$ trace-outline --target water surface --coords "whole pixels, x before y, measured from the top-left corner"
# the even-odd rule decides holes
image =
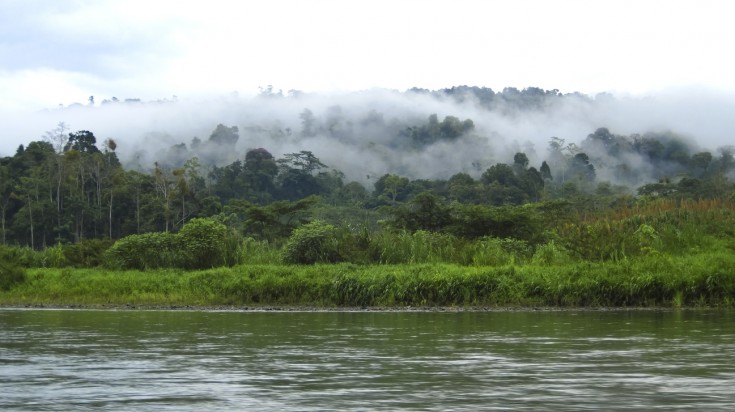
[[[726,311],[510,311],[488,312],[221,312],[175,311],[5,310],[0,310],[0,410],[113,410],[117,411],[202,410],[314,411],[333,410],[631,410],[735,410],[735,315]]]

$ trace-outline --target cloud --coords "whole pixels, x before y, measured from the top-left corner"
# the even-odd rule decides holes
[[[347,2],[333,0],[248,2],[213,1],[209,2],[82,0],[70,2],[0,1],[0,117],[3,121],[0,155],[12,155],[18,145],[35,140],[63,120],[74,130],[89,129],[101,140],[110,137],[118,140],[121,156],[138,156],[145,166],[157,152],[163,154],[172,143],[189,143],[195,135],[204,141],[218,123],[240,128],[239,157],[247,148],[265,147],[276,155],[306,149],[354,178],[392,171],[416,177],[434,178],[461,171],[476,173],[495,161],[509,161],[516,150],[528,151],[533,162],[542,159],[551,135],[577,143],[602,125],[618,135],[668,129],[693,137],[702,146],[713,149],[731,141],[735,61],[726,53],[734,30],[720,1],[636,2],[632,3],[571,1],[560,4],[541,1],[487,2],[470,0],[393,2],[386,0]],[[589,93],[612,91],[617,99],[570,98],[543,110],[487,111],[471,99],[464,103],[393,91],[417,87],[437,89],[455,84],[475,84],[494,88],[534,86]],[[399,129],[424,124],[431,113],[474,120],[475,132],[459,141],[439,143],[420,151],[395,146]],[[259,85],[312,92],[300,98],[262,99],[253,97]],[[307,107],[329,132],[300,139],[301,114]],[[99,105],[110,98],[166,99],[168,103]],[[86,108],[88,96],[95,96],[96,106]],[[58,109],[78,101],[85,107]]]
[[[411,87],[440,88],[455,84],[476,84],[494,88],[534,86],[595,94],[602,91],[643,93],[679,85],[698,85],[735,91],[735,81],[730,75],[735,66],[726,53],[734,31],[723,3],[714,1],[672,1],[663,6],[656,2],[594,2],[571,0],[560,4],[541,1],[486,2],[470,0],[393,2],[385,0],[346,2],[333,0],[248,2],[210,1],[205,4],[165,0],[154,1],[78,0],[73,2],[23,1],[0,1],[0,75],[6,84],[21,73],[48,71],[60,73],[58,91],[49,91],[50,97],[38,102],[36,108],[56,106],[60,90],[84,90],[77,95],[67,95],[61,102],[68,104],[91,95],[106,97],[125,95],[151,99],[175,95],[193,97],[231,92],[254,93],[259,85],[276,84],[283,88],[325,92],[384,88],[407,89]],[[5,99],[19,102],[34,90],[18,87],[3,90]],[[97,79],[93,85],[86,78]]]
[[[0,20],[0,62],[0,85],[4,98],[1,106],[10,107],[36,108],[51,107],[59,103],[68,104],[94,94],[111,96],[126,93],[140,94],[147,90],[154,90],[152,94],[145,92],[147,99],[160,95],[160,78],[164,77],[171,61],[181,54],[184,46],[179,30],[186,25],[187,19],[168,10],[147,6],[143,9],[139,5],[110,1],[46,2],[29,1],[3,4]]]
[[[240,136],[235,150],[209,153],[191,152],[223,165],[244,157],[246,150],[263,147],[277,157],[302,150],[310,150],[326,164],[345,173],[348,179],[368,184],[387,172],[414,178],[445,179],[461,171],[477,177],[496,162],[511,163],[515,152],[525,152],[536,169],[546,159],[550,137],[555,136],[578,145],[599,127],[607,127],[614,134],[627,136],[636,133],[672,131],[690,139],[693,148],[715,152],[715,148],[732,144],[730,131],[735,129],[730,115],[735,107],[735,95],[699,89],[678,90],[642,98],[571,95],[539,100],[542,105],[519,108],[513,103],[495,103],[489,108],[472,97],[457,99],[430,94],[374,89],[360,92],[302,94],[298,97],[287,97],[275,92],[269,97],[231,94],[219,97],[171,100],[145,103],[123,103],[63,108],[23,114],[16,112],[4,122],[5,134],[13,138],[3,140],[0,155],[12,155],[17,145],[36,140],[62,120],[71,130],[91,130],[100,144],[106,137],[116,140],[120,158],[131,166],[149,170],[155,161],[167,162],[173,145],[184,143],[191,150],[193,137],[205,142],[217,125],[237,126]],[[417,144],[406,132],[407,128],[427,125],[430,114],[435,114],[440,122],[447,116],[473,120],[475,128],[458,139],[444,139],[428,145]],[[628,158],[629,165],[645,169],[641,159]],[[598,175],[605,178],[612,177],[614,172],[600,169]],[[309,132],[303,121],[310,117]],[[645,182],[647,174],[639,179]]]

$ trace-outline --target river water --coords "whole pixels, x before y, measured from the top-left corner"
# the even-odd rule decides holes
[[[727,311],[506,311],[484,312],[221,312],[192,311],[36,310],[4,309],[0,311],[0,410],[45,411],[75,410],[154,411],[183,411],[250,410],[254,411],[439,410],[735,410],[735,313]]]

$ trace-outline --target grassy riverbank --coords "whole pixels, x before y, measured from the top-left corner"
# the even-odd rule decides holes
[[[545,306],[568,307],[653,307],[708,306],[732,307],[735,303],[735,254],[719,252],[682,256],[649,256],[615,262],[581,263],[554,265],[463,266],[452,264],[376,265],[332,264],[302,266],[294,265],[247,265],[198,271],[186,271],[170,269],[139,271],[114,271],[102,269],[29,269],[25,281],[6,291],[0,291],[0,304],[22,305],[108,305],[284,306],[336,307],[386,306],[391,307],[420,306]]]

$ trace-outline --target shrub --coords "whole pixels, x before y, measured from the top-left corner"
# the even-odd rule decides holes
[[[43,256],[43,260],[48,267],[60,268],[66,266],[67,262],[64,253],[64,248],[60,243],[55,245],[48,247],[44,249],[40,252]]]
[[[178,255],[176,252],[176,236],[167,232],[152,232],[138,235],[131,235],[118,240],[111,246],[105,254],[105,264],[111,267],[123,269],[136,269],[143,270],[149,268],[174,267],[179,266]]]
[[[232,230],[228,229],[225,225],[212,219],[204,218],[196,218],[187,223],[177,234],[173,234],[165,232],[154,232],[138,235],[130,235],[115,242],[107,251],[104,256],[106,266],[115,268],[126,269],[175,268],[201,269],[238,263],[241,240],[240,236]]]
[[[568,254],[564,248],[558,245],[553,240],[549,242],[538,246],[532,258],[534,264],[547,266],[550,265],[559,265],[569,263],[571,260]]]
[[[229,264],[234,264],[237,246],[238,242],[229,241],[228,235],[233,236],[225,225],[214,220],[205,218],[195,218],[186,223],[177,235],[177,243],[184,267],[192,269],[202,269]]]
[[[297,264],[311,264],[319,262],[335,262],[339,260],[339,250],[335,227],[318,220],[306,224],[296,229],[292,234],[284,247],[283,256],[284,263]]]
[[[497,266],[511,264],[523,264],[531,257],[532,249],[526,241],[510,238],[504,238],[484,237],[476,242],[474,249],[473,263],[478,266]]]
[[[14,286],[24,282],[26,278],[25,270],[21,265],[19,254],[14,250],[4,246],[0,246],[0,290],[9,290]]]
[[[24,268],[39,267],[47,267],[46,257],[43,251],[38,251],[29,247],[7,246],[0,246],[3,250],[0,254],[6,258],[4,259],[10,259],[15,262],[19,266]]]
[[[99,266],[103,264],[103,259],[104,253],[112,246],[113,241],[106,239],[84,239],[75,244],[67,245],[63,246],[63,253],[67,264],[76,267],[85,267],[89,268]]]

